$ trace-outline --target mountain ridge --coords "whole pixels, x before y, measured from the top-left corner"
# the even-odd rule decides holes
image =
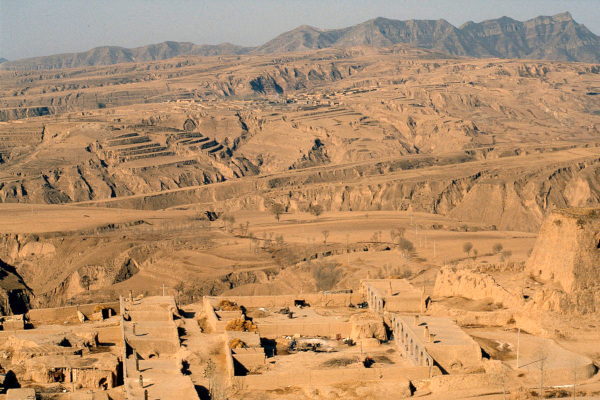
[[[271,54],[307,51],[331,47],[348,47],[361,46],[388,47],[401,43],[458,56],[481,58],[508,58],[584,62],[593,63],[600,62],[600,38],[583,25],[576,22],[570,13],[566,12],[550,16],[540,16],[524,21],[518,21],[506,16],[477,23],[470,20],[457,28],[445,20],[408,20],[404,21],[378,17],[353,26],[337,29],[320,29],[306,24],[284,33],[257,47],[247,47],[226,43],[215,45],[197,45],[193,43],[168,41],[129,49],[117,46],[103,46],[79,53],[69,53],[4,62],[0,68],[4,69],[33,70],[66,68],[161,60],[188,55],[210,56],[256,54]]]

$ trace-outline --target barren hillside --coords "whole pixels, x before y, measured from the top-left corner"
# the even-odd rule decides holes
[[[435,266],[449,257],[456,261],[465,258],[456,244],[467,233],[481,253],[490,255],[491,239],[510,243],[517,259],[524,259],[545,216],[556,208],[600,205],[599,84],[600,65],[562,62],[459,58],[430,50],[399,44],[385,48],[361,47],[326,49],[280,55],[250,55],[213,57],[187,56],[168,60],[44,71],[0,71],[0,199],[4,204],[4,246],[0,257],[36,295],[27,301],[33,306],[103,298],[131,287],[157,291],[161,284],[184,285],[182,276],[193,277],[191,286],[182,288],[190,297],[230,290],[241,292],[297,292],[296,275],[313,282],[307,260],[323,256],[339,258],[343,251],[365,253],[339,281],[339,287],[356,286],[364,270],[360,263],[366,261],[377,271],[394,269],[386,260],[397,259],[398,253],[379,256],[395,238],[384,239],[388,229],[416,229],[409,237],[418,255],[412,267],[427,286],[433,285]],[[269,216],[274,204],[280,204],[285,224]],[[385,222],[372,222],[375,214],[383,212]],[[308,216],[317,207],[326,217]],[[427,237],[440,237],[436,246]]]
[[[164,60],[176,57],[194,55],[215,56],[251,54],[281,54],[335,47],[344,48],[369,45],[378,48],[405,44],[433,50],[453,55],[486,58],[490,57],[584,62],[600,62],[600,38],[583,25],[576,22],[569,12],[550,16],[541,16],[525,21],[519,21],[506,17],[476,23],[470,21],[457,28],[445,20],[413,20],[403,21],[384,18],[376,18],[357,25],[344,28],[327,30],[308,26],[302,26],[284,33],[257,47],[246,47],[225,43],[217,45],[197,45],[192,43],[170,41],[130,49],[116,46],[102,46],[85,52],[53,55],[6,62],[0,69],[15,70],[41,70],[109,65]]]

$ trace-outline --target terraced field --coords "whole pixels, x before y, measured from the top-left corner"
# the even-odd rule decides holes
[[[64,205],[142,213],[122,219],[107,233],[98,221],[92,237],[74,226],[70,244],[77,253],[51,279],[41,280],[34,266],[56,270],[55,259],[70,249],[50,238],[56,252],[32,257],[6,250],[4,259],[15,266],[43,303],[98,295],[107,286],[119,291],[136,284],[156,289],[165,281],[177,286],[186,270],[207,285],[193,288],[197,293],[211,293],[260,282],[274,290],[293,290],[284,270],[291,265],[303,274],[298,262],[309,258],[307,247],[314,248],[322,230],[337,231],[336,220],[346,213],[356,226],[369,226],[365,237],[332,235],[331,243],[321,243],[323,254],[338,254],[343,243],[358,249],[380,249],[381,233],[367,221],[369,213],[427,216],[429,226],[448,233],[463,226],[482,234],[482,244],[491,235],[527,235],[512,245],[519,259],[525,257],[530,240],[549,211],[565,206],[600,206],[600,139],[598,65],[540,61],[467,59],[399,45],[391,48],[356,47],[272,56],[187,57],[162,61],[48,71],[0,71],[0,202],[27,205]],[[415,233],[416,261],[437,265],[443,260]],[[34,229],[19,228],[20,239],[7,234],[6,241],[21,248],[34,239]],[[280,230],[269,210],[280,203],[289,229]],[[82,256],[89,250],[118,254],[102,264]],[[319,206],[329,222],[312,220],[307,212]],[[436,245],[457,261],[462,254],[441,241]],[[103,242],[118,236],[128,245],[110,250]],[[276,245],[276,233],[290,239],[286,252]],[[90,294],[81,283],[81,276],[93,277]],[[282,274],[282,286],[266,284],[272,276]],[[172,213],[166,219],[154,220],[157,210]],[[185,253],[185,246],[197,246],[195,252]],[[199,219],[212,228],[193,225]],[[356,283],[357,275],[349,274],[347,280]]]

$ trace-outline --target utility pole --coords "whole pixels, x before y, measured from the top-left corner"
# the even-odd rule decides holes
[[[516,355],[517,370],[519,367],[519,359],[520,341],[520,328],[518,328],[517,345],[517,357]]]
[[[349,234],[345,235],[347,236],[347,261],[348,267],[350,266],[349,257],[350,252],[349,243]]]
[[[545,358],[541,358],[540,363],[540,388],[539,399],[542,400],[543,398],[543,380],[544,368],[544,364]]]

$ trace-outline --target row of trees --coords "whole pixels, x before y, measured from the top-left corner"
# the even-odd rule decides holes
[[[398,227],[389,231],[390,241],[398,246],[406,259],[414,255],[415,249],[414,244],[405,238],[406,228]],[[263,237],[264,247],[271,247],[274,241],[278,247],[282,247],[284,242],[283,235],[278,235],[273,238],[273,233],[268,233],[264,232]],[[258,250],[260,239],[255,237],[249,230],[249,223],[247,220],[245,224],[241,223],[239,225],[240,234],[243,236],[249,236],[256,252]],[[495,243],[492,248],[492,253],[499,256],[501,261],[507,261],[512,255],[512,251],[504,249],[502,243]],[[479,251],[475,249],[472,242],[465,242],[463,245],[463,252],[467,253],[467,257],[476,259],[479,255]],[[286,211],[285,206],[280,203],[273,203],[270,210],[278,221]],[[224,224],[224,228],[233,233],[234,228],[235,218],[231,215],[226,214],[221,217]],[[323,206],[316,204],[311,204],[307,210],[318,218],[323,213]],[[370,239],[375,242],[383,242],[383,231],[376,231]],[[322,230],[323,242],[325,245],[330,234],[329,230]]]
[[[281,215],[286,212],[286,207],[281,203],[276,202],[271,206],[270,211],[275,217],[280,222]],[[323,206],[318,204],[311,204],[306,211],[318,218],[324,211]]]
[[[493,254],[500,256],[500,261],[505,261],[509,259],[512,255],[512,251],[504,249],[503,245],[501,243],[497,243],[493,245],[492,250]],[[478,256],[478,250],[473,248],[472,242],[465,242],[463,245],[463,250],[470,259],[471,255],[471,251],[473,253],[473,257],[475,260]]]

